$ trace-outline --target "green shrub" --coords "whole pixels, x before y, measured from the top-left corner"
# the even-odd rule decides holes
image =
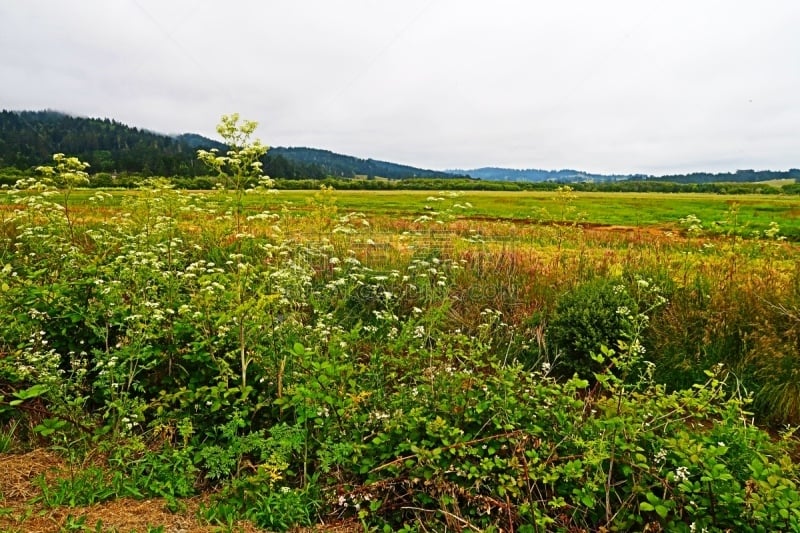
[[[602,371],[604,365],[593,360],[592,354],[600,353],[601,346],[615,348],[618,340],[625,338],[630,326],[628,316],[638,312],[635,300],[631,297],[620,281],[599,278],[576,286],[558,299],[556,309],[548,328],[548,337],[560,355],[556,370],[563,375],[571,375],[575,373],[584,378],[591,379],[594,373]]]
[[[243,518],[251,521],[259,527],[275,531],[286,531],[299,526],[308,526],[318,521],[317,512],[320,506],[319,498],[312,486],[301,489],[291,487],[286,485],[280,486],[276,483],[275,473],[267,469],[260,469],[254,474],[243,475],[231,480],[209,506],[201,509],[201,515],[212,524],[227,525]]]

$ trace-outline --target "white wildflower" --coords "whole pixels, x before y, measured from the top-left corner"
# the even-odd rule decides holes
[[[675,473],[675,478],[678,482],[687,481],[689,476],[689,471],[687,467],[681,466],[676,469],[674,475]]]

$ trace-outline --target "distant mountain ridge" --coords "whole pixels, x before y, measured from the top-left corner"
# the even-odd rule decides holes
[[[786,171],[760,170],[739,170],[735,172],[713,173],[700,172],[685,174],[675,174],[656,177],[644,174],[598,174],[568,169],[558,170],[524,169],[513,169],[494,167],[485,167],[477,169],[452,171],[467,174],[474,178],[489,181],[522,182],[595,183],[600,183],[620,181],[645,181],[687,183],[713,183],[717,182],[748,183],[776,180],[791,179],[800,180],[800,170],[792,168]]]
[[[221,142],[193,133],[167,135],[129,126],[110,119],[78,117],[56,111],[17,111],[1,110],[0,115],[0,169],[9,168],[26,173],[37,166],[50,163],[52,154],[60,152],[75,156],[89,163],[92,173],[126,173],[145,176],[199,177],[209,172],[196,158],[197,149],[216,148],[223,152],[227,148]],[[569,169],[553,170],[486,167],[468,170],[437,171],[394,163],[339,154],[328,150],[304,147],[272,147],[262,161],[265,174],[275,178],[296,179],[355,178],[386,178],[394,180],[420,178],[448,179],[468,177],[485,181],[519,182],[598,183],[635,180],[684,183],[753,182],[788,179],[800,180],[800,170],[793,168],[786,171],[758,170],[740,170],[728,173],[706,173],[702,172],[655,177],[641,174],[623,174],[605,175]]]
[[[484,167],[470,170],[455,170],[451,172],[467,174],[477,179],[496,181],[534,182],[553,181],[562,182],[615,181],[642,178],[646,178],[646,175],[607,175],[591,173],[569,169],[555,170],[529,169],[513,169],[497,167]]]

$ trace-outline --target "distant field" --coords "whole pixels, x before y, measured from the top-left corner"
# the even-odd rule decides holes
[[[460,217],[484,217],[504,219],[540,221],[574,221],[606,225],[679,227],[680,219],[694,213],[708,229],[713,229],[732,220],[732,208],[738,206],[738,227],[759,230],[767,228],[770,222],[776,222],[788,233],[800,235],[800,199],[760,195],[725,196],[701,194],[637,193],[572,193],[573,199],[561,198],[554,192],[498,192],[482,191],[468,192],[454,198],[445,193],[378,191],[336,191],[336,204],[341,211],[360,211],[366,214],[388,214],[406,216],[426,214],[426,206],[439,211],[450,209],[456,204],[471,203],[471,208],[453,210]],[[281,191],[276,198],[281,202],[291,202],[298,207],[314,194],[306,191]],[[440,201],[428,200],[432,198],[445,198]]]
[[[785,185],[790,185],[796,183],[796,180],[792,178],[785,178],[787,179],[782,179],[768,180],[757,183],[767,185],[775,187],[782,187]]]
[[[413,219],[423,215],[435,217],[440,213],[462,219],[493,219],[529,223],[574,222],[593,225],[640,227],[655,227],[667,230],[680,229],[681,219],[690,215],[696,216],[708,232],[726,234],[732,231],[742,235],[765,230],[773,221],[780,225],[782,234],[794,240],[800,239],[800,198],[793,196],[755,195],[728,195],[669,193],[622,193],[574,192],[566,196],[553,192],[512,192],[472,191],[461,193],[421,191],[334,191],[330,199],[339,213],[360,212],[373,217],[387,216]],[[273,195],[246,196],[247,209],[287,209],[303,214],[313,203],[318,191],[281,191]],[[76,206],[87,206],[94,191],[76,191],[72,200]],[[134,191],[111,191],[114,197],[110,204],[117,205],[124,197],[139,194]],[[194,192],[201,198],[212,199],[216,193]],[[0,202],[8,202],[8,197],[0,197]]]

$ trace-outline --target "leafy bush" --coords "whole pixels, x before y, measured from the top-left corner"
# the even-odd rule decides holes
[[[600,353],[601,346],[615,347],[618,340],[623,339],[631,326],[627,315],[638,312],[636,303],[621,282],[604,278],[599,278],[579,285],[563,294],[558,300],[555,311],[547,330],[548,336],[560,353],[558,369],[562,375],[571,375],[575,373],[584,378],[592,378],[593,374],[603,370],[603,365],[592,358],[592,354]]]
[[[300,526],[312,525],[316,520],[320,502],[312,487],[301,489],[285,486],[277,486],[274,479],[268,473],[260,472],[248,474],[232,479],[210,505],[201,510],[201,515],[212,524],[227,525],[237,520],[248,519],[259,527],[274,531],[284,531]]]

